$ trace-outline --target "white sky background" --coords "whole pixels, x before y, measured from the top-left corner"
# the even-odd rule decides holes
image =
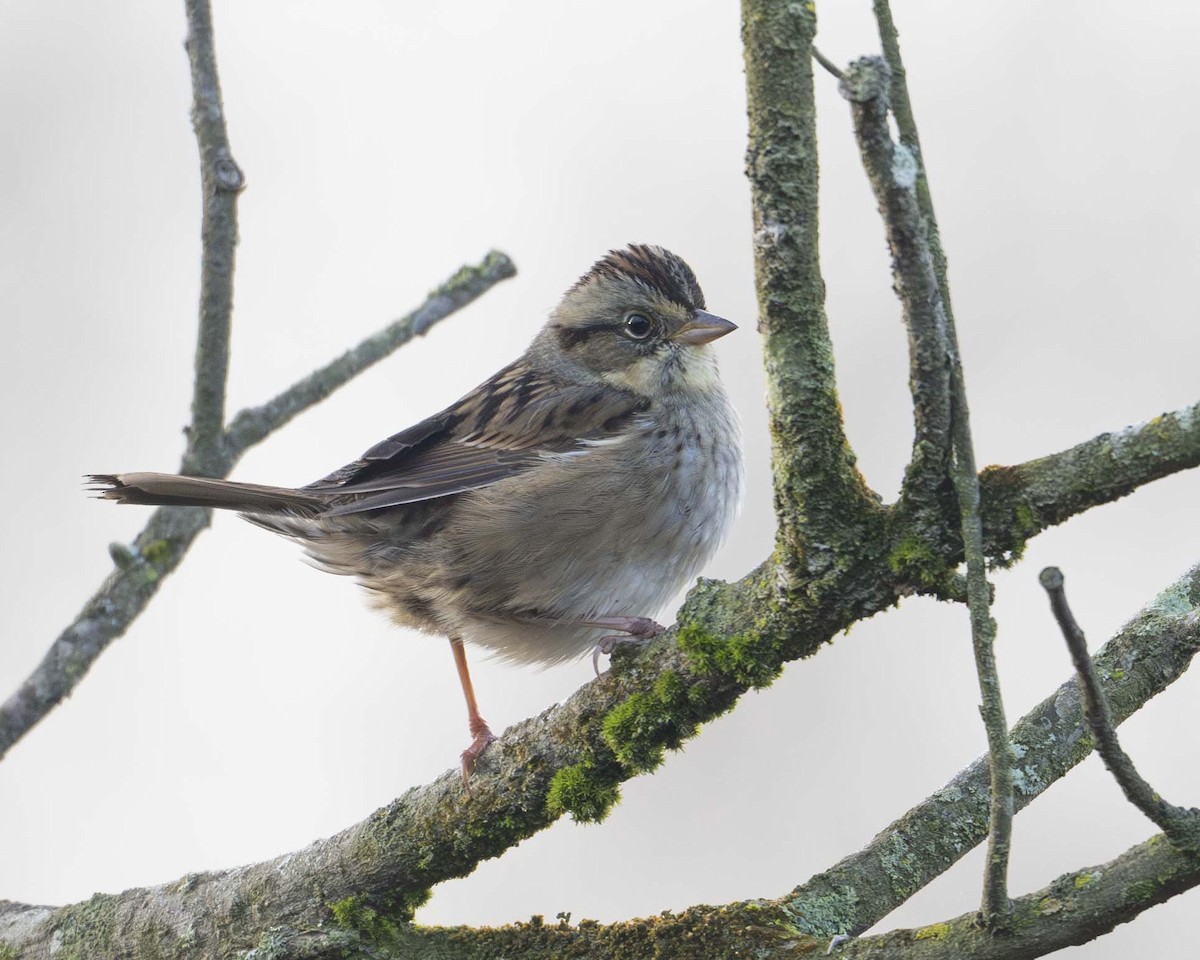
[[[522,350],[562,291],[606,249],[632,241],[663,243],[693,264],[713,310],[743,325],[717,348],[748,437],[749,497],[740,523],[707,574],[735,579],[766,555],[773,535],[752,271],[739,10],[733,2],[341,3],[217,3],[217,43],[233,152],[249,178],[242,202],[229,410],[262,401],[419,302],[432,286],[494,245],[513,255],[521,274],[373,370],[245,457],[236,478],[304,484],[461,395]],[[946,246],[981,463],[1024,461],[1198,399],[1197,69],[1200,10],[1175,1],[977,4],[910,0],[895,7]],[[221,515],[135,626],[101,658],[75,693],[0,763],[0,898],[55,904],[272,856],[336,831],[452,765],[469,737],[446,641],[403,634],[366,608],[354,584],[307,568],[293,545]],[[199,198],[181,3],[6,0],[0,7],[0,292],[4,531],[0,697],[15,689],[110,569],[107,544],[131,539],[149,513],[86,499],[79,478],[88,471],[177,468],[188,411],[198,285]],[[561,911],[607,921],[700,903],[779,895],[858,847],[984,750],[965,610],[916,598],[858,627],[707,728],[655,774],[626,784],[623,801],[601,827],[563,821],[463,879],[441,885],[418,918],[429,923],[498,923]],[[1093,648],[1200,556],[1200,499],[1196,472],[1168,479],[1036,538],[1018,569],[998,576],[999,659],[1012,721],[1068,676],[1068,660],[1035,577],[1043,564],[1059,563]],[[847,427],[869,481],[892,497],[912,443],[905,346],[880,226],[833,79],[821,73],[822,249]],[[1068,870],[1103,862],[1153,833],[1092,757],[1017,819],[1011,885],[1022,895]],[[1200,805],[1199,677],[1186,676],[1120,731],[1146,776],[1173,802]],[[497,731],[566,697],[591,675],[585,662],[537,673],[476,659],[472,669],[484,714]],[[1197,894],[1188,894],[1076,955],[1193,957]],[[979,850],[883,924],[915,925],[973,910],[979,898]],[[877,49],[868,1],[823,4],[820,47],[838,62]]]

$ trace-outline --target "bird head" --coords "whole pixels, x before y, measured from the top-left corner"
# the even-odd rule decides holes
[[[533,347],[540,357],[613,386],[649,397],[669,393],[704,392],[713,389],[717,381],[715,357],[709,343],[737,328],[732,322],[704,311],[705,299],[692,270],[680,257],[658,246],[634,244],[603,256],[565,293]]]

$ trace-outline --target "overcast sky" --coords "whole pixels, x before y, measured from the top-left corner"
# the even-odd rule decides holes
[[[748,498],[740,523],[706,574],[736,579],[770,551],[772,527],[744,154],[746,119],[737,4],[712,0],[418,4],[263,0],[216,3],[217,47],[234,154],[244,171],[229,409],[262,401],[411,307],[458,266],[497,246],[514,257],[521,274],[367,374],[246,456],[235,477],[281,485],[307,483],[461,395],[520,352],[564,289],[605,250],[631,241],[663,243],[695,267],[712,310],[742,325],[716,348],[747,434]],[[981,463],[1016,463],[1194,402],[1200,394],[1196,72],[1200,8],[1176,0],[976,3],[897,0],[896,13],[946,247]],[[73,695],[0,763],[0,898],[55,904],[274,856],[336,831],[452,765],[469,738],[447,643],[398,631],[367,608],[353,583],[309,569],[293,545],[221,515],[129,633],[104,655]],[[188,411],[198,283],[199,198],[181,3],[6,0],[0,10],[0,298],[6,347],[0,357],[5,522],[0,698],[16,688],[111,568],[107,544],[132,539],[149,513],[86,499],[79,476],[95,471],[177,468]],[[916,598],[854,629],[710,726],[655,774],[626,784],[623,801],[602,827],[561,822],[463,880],[442,884],[418,917],[428,923],[497,923],[563,911],[607,921],[705,902],[778,896],[862,844],[984,750],[965,610]],[[1010,720],[1018,718],[1068,676],[1068,662],[1035,577],[1045,563],[1064,567],[1074,608],[1095,646],[1200,557],[1200,497],[1195,472],[1168,479],[1037,538],[1022,566],[996,576],[1000,663]],[[869,481],[891,499],[912,443],[905,346],[880,225],[832,78],[819,76],[823,253],[846,425]],[[1022,895],[1068,870],[1103,862],[1153,833],[1092,757],[1016,820],[1011,886]],[[1121,730],[1149,780],[1175,803],[1200,804],[1199,677],[1186,676]],[[473,659],[482,711],[497,731],[567,696],[591,676],[585,661],[537,673]],[[1195,892],[1076,952],[1079,957],[1194,957]],[[982,858],[978,850],[881,925],[926,924],[976,907]],[[820,47],[839,62],[877,49],[867,0],[823,4]]]

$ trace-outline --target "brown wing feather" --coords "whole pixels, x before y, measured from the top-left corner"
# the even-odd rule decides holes
[[[302,489],[336,497],[336,504],[326,511],[330,515],[354,513],[449,496],[486,486],[519,474],[536,464],[543,453],[581,449],[584,441],[612,435],[648,404],[634,395],[608,387],[561,382],[534,371],[520,361],[504,369],[449,408],[375,445],[355,462]]]

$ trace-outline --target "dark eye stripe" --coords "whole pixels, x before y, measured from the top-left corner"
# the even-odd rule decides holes
[[[573,326],[555,325],[555,335],[564,349],[571,349],[588,340],[596,334],[605,331],[611,331],[619,327],[611,323],[597,323]]]

